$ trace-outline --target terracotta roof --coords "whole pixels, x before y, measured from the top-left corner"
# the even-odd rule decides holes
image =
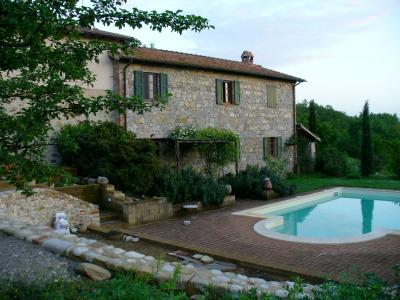
[[[89,29],[87,28],[83,28],[85,29],[81,29],[82,33],[86,36],[90,37],[94,37],[108,39],[115,41],[122,42],[123,42],[133,38],[132,37],[125,35],[115,33],[101,30],[99,29],[93,28]]]
[[[307,128],[301,123],[297,123],[299,124],[296,124],[297,131],[307,136],[312,140],[316,141],[321,142],[321,138],[319,137]]]
[[[120,56],[120,59],[128,61],[138,61],[138,62],[155,64],[170,65],[181,67],[191,68],[220,71],[230,73],[234,73],[287,81],[294,82],[304,82],[304,79],[296,77],[269,69],[265,68],[260,65],[218,58],[199,55],[178,52],[151,48],[135,48],[133,56]],[[89,36],[116,40],[121,42],[130,39],[131,37],[119,34],[109,32],[97,29],[84,29],[83,31],[85,35]]]

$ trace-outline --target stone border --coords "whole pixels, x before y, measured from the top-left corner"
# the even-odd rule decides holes
[[[323,189],[314,193],[292,197],[286,200],[249,209],[233,213],[235,215],[240,215],[260,218],[264,219],[254,224],[253,230],[259,234],[270,238],[292,242],[322,244],[339,244],[363,242],[380,238],[388,234],[400,235],[400,230],[379,229],[369,233],[353,237],[335,238],[314,238],[298,237],[280,233],[270,230],[278,218],[271,216],[266,218],[265,214],[299,205],[306,204],[310,202],[317,201],[322,196],[328,196],[345,191],[357,192],[362,191],[367,192],[392,193],[397,194],[400,198],[400,191],[394,190],[361,188],[345,187],[335,187],[333,188]]]
[[[0,218],[0,231],[17,238],[23,240],[39,245],[53,253],[73,259],[91,263],[101,266],[114,271],[124,270],[129,271],[134,271],[139,274],[152,274],[157,281],[160,282],[171,280],[176,272],[179,272],[179,285],[189,291],[204,291],[207,287],[212,286],[218,291],[222,292],[226,291],[236,293],[249,290],[255,288],[259,294],[266,293],[273,294],[279,297],[285,297],[289,294],[287,290],[293,287],[294,283],[289,281],[283,282],[271,281],[267,281],[261,278],[248,277],[244,275],[230,272],[222,272],[219,270],[209,270],[205,268],[196,267],[192,264],[188,264],[184,265],[177,262],[165,262],[144,254],[133,251],[128,251],[90,239],[80,238],[73,234],[65,234],[55,233],[51,228],[46,226],[32,225],[32,223],[16,219],[11,219],[5,216]],[[313,290],[318,287],[307,283],[304,287],[304,296],[311,296]]]

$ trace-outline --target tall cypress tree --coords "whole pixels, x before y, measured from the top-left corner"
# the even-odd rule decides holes
[[[309,112],[308,123],[308,127],[311,132],[316,133],[316,126],[317,128],[316,119],[316,115],[315,104],[314,100],[311,100],[309,106]]]
[[[362,120],[362,130],[361,153],[361,175],[366,177],[370,175],[373,171],[373,145],[371,129],[369,110],[369,105],[367,100],[363,109],[363,111],[361,116]]]

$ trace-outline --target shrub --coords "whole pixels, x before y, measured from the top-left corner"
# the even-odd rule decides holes
[[[110,122],[96,123],[86,121],[76,125],[70,125],[63,127],[55,139],[55,142],[62,159],[62,163],[76,168],[81,176],[89,176],[93,177],[102,176],[106,176],[117,188],[129,193],[138,194],[145,194],[153,184],[154,178],[160,172],[160,164],[156,154],[156,147],[153,142],[146,140],[140,140],[136,139],[134,134],[125,130],[116,124]]]
[[[317,153],[316,170],[330,176],[337,176],[341,177],[346,175],[347,156],[346,153],[340,151],[335,148],[331,147],[326,147],[328,148],[323,149]]]
[[[360,160],[354,158],[348,157],[346,157],[346,177],[354,179],[355,178],[360,178],[361,174],[360,173]]]
[[[262,187],[264,181],[266,177],[270,178],[271,182],[273,186],[273,190],[280,194],[284,196],[291,195],[295,193],[295,186],[284,184],[282,176],[274,172],[266,166],[265,167],[251,166],[250,165],[245,168],[247,169],[240,171],[237,175],[229,174],[225,175],[221,180],[225,183],[231,185],[233,193],[238,197],[242,198],[261,199],[263,190]]]
[[[183,203],[193,201],[202,201],[203,204],[208,205],[216,205],[221,204],[227,193],[225,186],[209,176],[200,173],[191,168],[183,169],[177,172],[171,168],[165,167],[164,168],[160,176],[156,178],[152,191],[154,195],[167,197],[170,202],[174,203]]]

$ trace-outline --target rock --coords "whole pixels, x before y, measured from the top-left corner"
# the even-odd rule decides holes
[[[248,277],[244,275],[238,274],[237,277],[237,279],[243,281],[247,281],[248,279]]]
[[[183,225],[187,226],[191,224],[191,221],[189,220],[184,220],[183,223]]]
[[[216,275],[222,275],[222,272],[220,270],[216,270],[212,269],[214,270],[210,270],[211,274]]]
[[[213,262],[215,260],[211,257],[206,255],[204,255],[200,260],[204,263],[208,264],[209,263]]]
[[[90,249],[86,247],[81,247],[79,246],[72,249],[72,254],[75,256],[79,257],[83,255],[83,253],[84,253]]]
[[[175,272],[174,271],[175,269],[176,268],[168,263],[167,263],[163,265],[162,270],[163,271],[169,273]]]
[[[124,235],[123,238],[124,241],[127,242],[132,242],[134,243],[139,242],[139,238],[137,237],[130,236],[128,235]]]
[[[43,242],[42,246],[46,249],[50,251],[59,255],[60,255],[66,252],[67,249],[73,246],[74,245],[70,242],[64,240],[58,239],[47,239],[47,240]]]
[[[204,256],[201,254],[194,254],[192,257],[196,259],[202,260],[200,259]]]
[[[97,183],[105,185],[109,183],[109,181],[107,177],[105,177],[99,176],[97,179]]]
[[[130,251],[123,254],[125,255],[125,256],[129,258],[142,258],[146,256],[142,254],[134,251]]]
[[[235,294],[241,292],[243,289],[243,287],[239,285],[235,284],[233,284],[229,286],[230,291]]]
[[[211,270],[212,269],[220,270],[225,272],[229,271],[233,271],[237,269],[237,267],[236,265],[231,263],[225,262],[213,261],[215,262],[205,265],[205,267]]]
[[[226,187],[225,188],[228,194],[231,194],[232,192],[232,186],[228,184],[224,186]]]
[[[96,184],[97,183],[97,179],[93,178],[87,178],[87,184]]]
[[[211,280],[216,283],[226,283],[230,281],[230,278],[229,278],[224,275],[218,275],[213,277],[212,276]]]
[[[288,296],[288,291],[287,291],[283,289],[279,289],[277,290],[276,290],[274,294],[278,297],[285,298]]]
[[[96,265],[89,263],[81,263],[75,268],[76,272],[96,281],[102,281],[111,278],[111,272],[106,269]]]

